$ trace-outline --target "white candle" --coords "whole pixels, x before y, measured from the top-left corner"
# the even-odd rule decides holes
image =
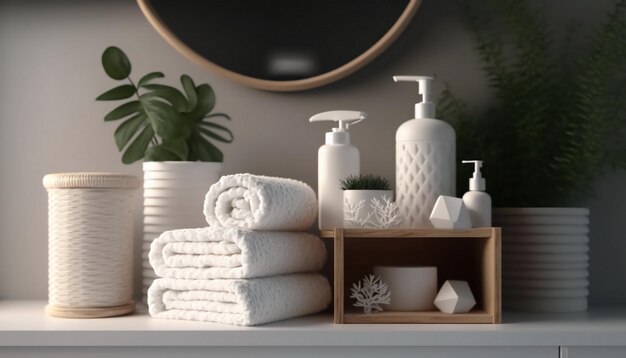
[[[396,311],[427,311],[435,309],[434,302],[437,292],[437,268],[433,266],[376,266],[373,273],[383,281],[388,284],[388,289],[391,294],[391,304],[383,307],[385,310]]]

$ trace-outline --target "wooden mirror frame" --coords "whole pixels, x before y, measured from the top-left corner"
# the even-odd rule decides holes
[[[336,81],[353,73],[377,57],[393,43],[410,22],[419,7],[421,0],[411,0],[394,24],[374,45],[360,55],[341,66],[325,73],[304,79],[279,81],[261,79],[243,75],[224,68],[210,61],[193,50],[178,38],[164,22],[160,19],[149,0],[137,0],[138,5],[149,22],[164,39],[180,53],[203,67],[220,75],[247,86],[263,90],[284,92],[305,90],[322,86]]]

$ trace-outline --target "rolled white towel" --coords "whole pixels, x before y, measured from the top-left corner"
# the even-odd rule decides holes
[[[326,249],[322,241],[316,236],[302,232],[253,231],[239,228],[220,228],[209,227],[205,228],[172,230],[164,232],[152,242],[149,255],[150,263],[159,277],[190,279],[238,278],[249,278],[291,273],[319,271],[326,261]]]
[[[252,279],[220,280],[188,280],[165,278],[155,280],[148,291],[148,302],[150,315],[156,318],[206,321],[246,326],[262,324],[314,313],[324,310],[331,302],[331,290],[327,279],[319,274],[293,274]]]
[[[215,226],[228,227],[232,226],[255,230],[306,230],[311,226],[317,216],[317,201],[315,193],[309,185],[294,179],[271,177],[248,174],[225,175],[216,183],[210,187],[205,199],[204,212],[209,226]]]

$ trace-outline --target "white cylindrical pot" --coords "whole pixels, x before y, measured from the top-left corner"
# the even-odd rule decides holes
[[[186,228],[194,228],[207,226],[203,211],[204,198],[211,185],[217,182],[221,176],[222,162],[188,162],[183,161],[179,162],[143,162],[144,182],[144,231],[142,260],[143,292],[144,296],[156,276],[149,262],[148,257],[150,243],[164,231]]]
[[[494,213],[494,224],[502,227],[502,265],[503,305],[505,309],[535,312],[578,312],[587,310],[587,303],[589,279],[589,253],[588,239],[589,210],[585,208],[495,208]]]
[[[393,201],[393,191],[389,190],[343,190],[344,214],[344,227],[349,228],[367,228],[380,227],[380,223],[376,216],[375,207],[376,202],[380,203],[384,206],[385,200],[389,201]]]
[[[391,304],[383,306],[385,310],[396,311],[429,311],[435,309],[434,302],[437,292],[437,268],[433,266],[376,266],[374,269],[374,275],[380,277],[382,282],[388,284],[388,292],[391,292]]]
[[[49,252],[49,303],[45,310],[51,315],[72,318],[91,318],[115,316],[132,312],[134,308],[133,293],[133,248],[134,194],[140,183],[137,177],[127,175],[108,173],[65,173],[46,175],[42,181],[48,192]]]

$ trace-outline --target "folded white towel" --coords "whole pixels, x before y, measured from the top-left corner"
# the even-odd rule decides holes
[[[211,186],[206,196],[204,206],[204,213],[209,225],[227,227],[233,226],[256,230],[306,230],[311,226],[317,216],[317,202],[315,193],[310,186],[298,180],[254,175],[250,174],[236,174],[222,177],[218,182]]]
[[[331,301],[331,288],[326,278],[318,274],[293,274],[251,279],[223,280],[186,280],[165,278],[155,280],[148,291],[149,313],[156,318],[207,321],[247,326],[261,324],[314,313],[324,310]]]
[[[208,228],[174,230],[165,232],[152,242],[149,255],[150,263],[159,277],[194,279],[233,278],[249,278],[291,273],[319,271],[326,261],[326,249],[322,241],[316,236],[302,232],[253,231],[237,228]]]

